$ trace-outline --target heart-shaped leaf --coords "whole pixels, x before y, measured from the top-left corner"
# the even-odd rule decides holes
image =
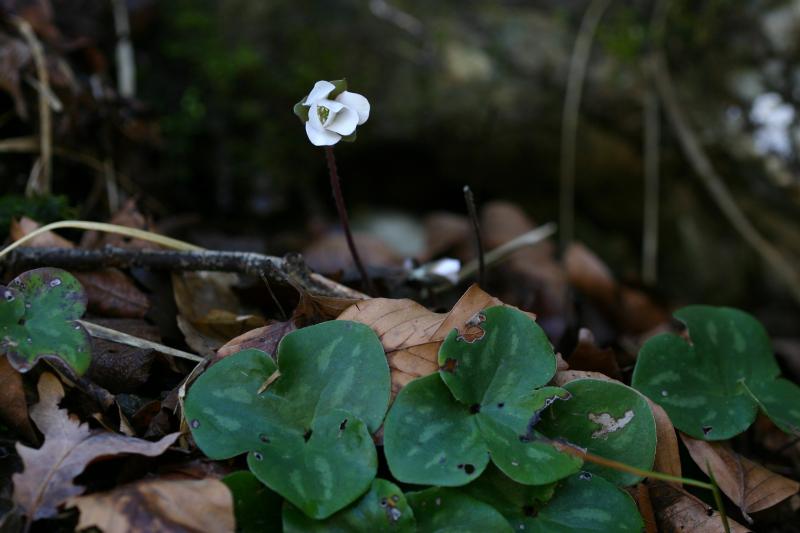
[[[310,519],[292,505],[286,504],[283,511],[283,533],[380,533],[384,532],[401,533],[411,533],[417,531],[414,515],[401,490],[391,482],[375,478],[369,491],[359,500],[347,508],[342,510],[325,520],[317,521]]]
[[[580,459],[558,452],[535,428],[542,411],[557,399],[568,399],[569,393],[556,387],[536,388],[548,382],[555,371],[555,356],[543,332],[521,312],[507,307],[493,307],[477,315],[467,332],[451,332],[439,353],[440,373],[415,380],[406,386],[397,397],[385,423],[384,448],[389,466],[394,476],[402,482],[448,486],[463,485],[478,477],[490,459],[511,478],[525,484],[545,484],[567,476],[577,471],[581,464]]]
[[[236,530],[241,533],[260,533],[264,531],[280,531],[283,501],[281,497],[262,483],[250,471],[238,471],[225,476],[222,480],[229,488],[233,496]]]
[[[640,351],[632,379],[632,385],[666,410],[676,428],[694,437],[706,440],[720,440],[729,438],[746,430],[754,420],[757,412],[757,403],[748,393],[747,388],[759,390],[769,389],[779,372],[766,331],[758,321],[748,314],[732,308],[704,306],[688,306],[677,311],[674,316],[687,326],[690,341],[673,334],[662,334],[648,340]]]
[[[495,469],[489,469],[482,477],[462,490],[475,498],[492,506],[504,516],[514,531],[550,533],[571,533],[579,531],[641,532],[643,528],[643,521],[632,498],[626,493],[600,477],[587,472],[571,476],[552,485],[537,487],[517,484]]]
[[[448,532],[481,533],[485,532],[500,533],[512,533],[511,527],[503,515],[490,505],[480,501],[456,489],[435,487],[421,491],[408,493],[406,496],[416,519],[418,533],[441,533]]]
[[[655,420],[646,398],[631,388],[615,382],[592,379],[579,379],[568,383],[563,386],[572,396],[569,402],[557,402],[545,414],[537,427],[540,431],[551,438],[564,440],[577,445],[594,454],[645,470],[651,469],[656,455],[656,429]],[[583,469],[602,476],[607,480],[622,486],[635,484],[641,480],[640,476],[592,464],[586,464]]]
[[[379,340],[368,327],[348,321],[331,321],[299,330],[284,337],[278,348],[279,378],[275,363],[263,352],[250,349],[227,357],[206,371],[192,386],[185,400],[185,413],[197,445],[211,458],[222,460],[248,451],[248,466],[259,479],[314,519],[325,518],[349,504],[368,489],[377,469],[377,456],[371,435],[380,425],[389,400],[389,370]],[[263,393],[258,392],[271,377],[273,381]]]
[[[20,372],[26,372],[32,368],[40,357],[54,356],[63,360],[80,375],[88,369],[91,357],[91,344],[88,334],[77,321],[86,310],[87,300],[86,294],[80,283],[68,272],[53,268],[39,268],[22,274],[10,282],[7,287],[0,286],[0,353],[5,353],[10,363]]]

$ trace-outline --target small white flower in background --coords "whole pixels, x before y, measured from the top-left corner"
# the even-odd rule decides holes
[[[319,146],[331,146],[342,140],[350,141],[354,140],[356,127],[366,122],[370,112],[370,105],[367,99],[359,94],[347,91],[347,85],[346,80],[338,80],[333,82],[325,81],[318,81],[308,95],[300,102],[294,106],[294,112],[305,124],[306,132],[312,144]]]

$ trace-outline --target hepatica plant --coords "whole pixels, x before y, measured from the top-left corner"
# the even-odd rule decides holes
[[[87,303],[86,293],[78,281],[68,272],[54,268],[40,268],[20,274],[6,286],[0,286],[0,354],[5,354],[12,366],[21,372],[28,372],[41,357],[56,357],[64,361],[79,375],[88,369],[91,358],[91,344],[88,334],[77,321],[85,311]]]
[[[744,431],[753,423],[759,408],[784,431],[800,435],[800,387],[779,377],[780,371],[773,354],[769,338],[763,326],[753,317],[742,311],[730,308],[697,305],[682,308],[673,315],[687,326],[688,338],[669,333],[656,336],[648,340],[640,351],[631,384],[666,410],[675,427],[696,438],[711,440],[727,439]]]
[[[562,388],[547,386],[556,372],[556,359],[543,331],[527,315],[508,307],[491,307],[475,317],[466,331],[453,331],[443,343],[439,354],[440,372],[413,381],[400,392],[384,422],[390,391],[389,369],[379,339],[369,327],[346,321],[332,321],[287,334],[278,347],[277,363],[266,353],[246,349],[211,366],[191,387],[185,400],[185,415],[198,446],[211,458],[222,459],[245,453],[252,478],[240,472],[230,482],[236,503],[240,530],[263,530],[266,510],[282,503],[281,526],[284,531],[478,531],[573,531],[585,526],[618,531],[640,531],[643,525],[633,500],[620,487],[638,482],[639,477],[582,464],[581,460],[554,447],[555,440],[645,469],[651,468],[655,451],[655,425],[646,399],[625,385],[595,380],[577,380]],[[376,479],[378,452],[372,440],[383,423],[383,447],[391,479]],[[252,487],[256,480],[269,488],[255,496]],[[414,484],[416,489],[404,492],[399,484]]]

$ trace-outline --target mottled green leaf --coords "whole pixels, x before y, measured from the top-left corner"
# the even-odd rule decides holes
[[[538,512],[555,494],[557,483],[542,485],[523,485],[515,482],[494,466],[489,466],[479,479],[461,489],[474,498],[490,505],[502,514],[510,523],[514,531],[527,531],[531,520]]]
[[[511,527],[503,515],[491,506],[463,493],[457,489],[435,487],[418,492],[411,492],[406,495],[417,522],[417,533],[512,533]]]
[[[525,395],[549,382],[556,370],[556,361],[552,347],[543,330],[522,312],[509,307],[498,306],[481,311],[472,321],[473,326],[481,329],[483,333],[460,334],[456,329],[447,336],[440,349],[438,359],[442,378],[456,399],[467,405],[488,405],[511,401]]]
[[[748,314],[732,308],[704,306],[688,306],[676,312],[674,316],[686,324],[690,340],[671,334],[662,334],[648,340],[640,351],[631,384],[664,408],[675,426],[682,431],[696,438],[711,440],[727,439],[746,430],[754,420],[757,412],[757,404],[749,395],[742,383],[752,387],[771,382],[778,376],[779,372],[766,331],[758,321]]]
[[[551,438],[564,440],[577,445],[594,454],[645,470],[650,470],[654,461],[656,449],[656,428],[653,414],[646,399],[640,393],[620,383],[591,379],[580,379],[568,383],[563,387],[573,395],[569,402],[557,402],[544,415],[537,429]],[[607,480],[622,486],[638,483],[643,477],[593,464],[588,462],[583,469],[602,476]]]
[[[29,371],[40,357],[53,356],[62,359],[80,375],[88,369],[91,358],[91,345],[89,336],[77,321],[85,312],[87,301],[86,293],[78,281],[68,272],[53,268],[39,268],[22,274],[10,282],[7,287],[0,286],[0,353],[5,353],[10,363],[21,372]]]
[[[391,472],[399,481],[424,485],[456,486],[465,484],[478,477],[489,461],[488,449],[468,408],[454,400],[451,394],[438,375],[434,374],[412,381],[400,391],[386,419],[384,430],[384,450]]]
[[[629,495],[604,479],[587,472],[575,475],[545,487],[528,487],[517,484],[497,472],[487,471],[487,475],[462,490],[479,500],[490,504],[507,519],[514,531],[522,531],[538,533],[619,532],[642,532],[644,525],[635,503]]]
[[[259,479],[313,518],[325,518],[351,503],[368,489],[377,469],[377,456],[371,435],[380,425],[389,400],[389,371],[383,350],[375,334],[367,326],[347,321],[332,321],[299,330],[284,337],[278,349],[280,376],[262,393],[257,393],[276,370],[276,366],[266,354],[257,350],[246,350],[225,358],[202,374],[190,389],[185,402],[185,414],[198,445],[210,458],[221,459],[248,452],[248,466]]]
[[[386,420],[384,446],[389,467],[397,479],[408,483],[453,486],[466,484],[481,474],[489,459],[516,481],[529,484],[546,484],[576,472],[582,463],[579,459],[556,450],[535,428],[543,410],[556,400],[565,400],[570,396],[565,390],[553,387],[536,390],[551,378],[556,366],[552,349],[540,329],[525,314],[510,308],[495,307],[482,312],[473,322],[473,327],[480,327],[478,334],[472,330],[462,338],[454,332],[445,341],[438,357],[443,370],[438,375],[426,376],[409,384],[400,392]]]
[[[393,483],[380,479],[376,479],[367,493],[358,501],[327,519],[319,521],[310,519],[295,507],[287,503],[283,512],[283,528],[286,533],[410,533],[416,532],[414,515],[401,490]]]
[[[232,492],[234,504],[234,510],[236,522],[236,531],[242,533],[257,533],[268,532],[280,533],[282,526],[281,512],[283,501],[281,497],[262,483],[250,471],[238,471],[225,476],[222,480]]]
[[[764,412],[779,428],[788,433],[800,436],[800,386],[781,378],[768,382],[753,383],[749,385],[750,390]]]

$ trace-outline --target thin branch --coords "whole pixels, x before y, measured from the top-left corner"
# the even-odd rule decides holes
[[[679,102],[666,62],[662,54],[656,54],[651,64],[656,84],[668,118],[685,154],[696,174],[728,221],[741,236],[766,262],[774,272],[786,285],[797,302],[800,302],[800,279],[797,272],[778,250],[760,233],[739,208],[726,184],[713,167]]]
[[[560,169],[560,226],[562,251],[574,239],[575,180],[575,165],[579,111],[583,88],[592,45],[598,24],[610,4],[611,0],[592,0],[583,17],[571,58],[562,118]]]
[[[339,217],[344,230],[348,246],[355,265],[360,273],[364,289],[371,294],[375,294],[374,287],[367,271],[362,262],[355,244],[351,231],[347,212],[341,188],[341,184],[337,169],[334,151],[332,146],[325,146],[326,161],[329,169],[330,181]]]
[[[50,92],[49,76],[46,65],[43,48],[30,24],[25,20],[19,17],[12,17],[12,21],[20,32],[30,48],[32,53],[37,74],[37,80],[40,86],[38,93],[40,141],[40,166],[37,173],[32,173],[25,190],[28,196],[35,194],[49,194],[51,190],[52,150],[52,135],[51,112],[48,96]]]
[[[486,270],[485,266],[484,249],[480,228],[477,210],[473,193],[469,186],[464,186],[463,190],[468,213],[470,219],[472,223],[476,242],[476,249],[478,265],[478,285],[485,288],[485,276]]]
[[[293,285],[311,293],[351,299],[363,299],[367,296],[317,274],[301,272],[302,267],[296,265],[296,261],[287,261],[281,258],[254,253],[195,250],[177,251],[107,247],[100,249],[34,248],[22,247],[14,250],[0,262],[10,270],[19,271],[45,265],[74,270],[92,270],[109,267],[124,268],[140,267],[173,271],[214,271],[235,272],[264,278],[283,285]]]

